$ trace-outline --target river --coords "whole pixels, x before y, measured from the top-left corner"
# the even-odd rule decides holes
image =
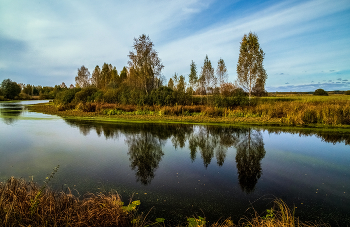
[[[140,123],[108,123],[69,119],[27,111],[26,105],[46,101],[22,101],[20,102],[0,102],[0,181],[4,181],[12,176],[32,179],[41,184],[54,167],[61,166],[49,185],[56,190],[70,190],[77,195],[82,195],[88,192],[101,192],[106,193],[116,190],[126,203],[130,198],[141,201],[140,212],[149,212],[149,219],[165,218],[166,223],[184,223],[186,218],[194,215],[205,216],[209,223],[220,219],[231,217],[234,222],[245,216],[249,217],[254,210],[260,214],[271,207],[274,198],[282,198],[292,209],[295,205],[295,215],[303,221],[322,221],[335,226],[342,226],[350,222],[350,131],[283,128],[242,127],[205,125]]]

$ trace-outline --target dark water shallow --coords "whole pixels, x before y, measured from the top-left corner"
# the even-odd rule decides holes
[[[38,183],[42,182],[55,166],[61,165],[51,184],[55,189],[70,188],[76,193],[118,191],[126,202],[131,197],[141,200],[140,210],[147,212],[152,208],[149,218],[163,217],[169,223],[183,223],[187,216],[197,215],[204,216],[210,221],[231,217],[236,223],[242,216],[249,216],[253,206],[259,214],[269,207],[275,197],[281,198],[291,207],[296,206],[296,216],[306,221],[324,221],[336,226],[344,226],[350,222],[350,132],[315,130],[285,130],[269,128],[229,127],[173,124],[105,123],[64,119],[54,116],[28,112],[23,104],[29,104],[34,102],[0,103],[0,180],[4,181],[11,176],[27,178],[33,177]]]

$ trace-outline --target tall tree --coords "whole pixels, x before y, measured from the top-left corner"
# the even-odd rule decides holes
[[[238,77],[237,82],[241,85],[244,90],[249,92],[249,98],[251,98],[253,88],[260,79],[260,83],[266,84],[265,83],[267,76],[266,72],[263,66],[264,55],[265,55],[259,44],[257,35],[251,32],[247,35],[245,34],[241,42],[240,52],[238,61],[237,66],[237,73]]]
[[[217,77],[220,84],[220,87],[225,83],[227,82],[227,76],[228,78],[227,71],[227,70],[224,60],[220,58],[218,62],[218,65],[216,71]]]
[[[195,62],[192,60],[190,67],[189,82],[191,87],[192,85],[193,90],[195,89],[194,87],[198,80],[197,72],[197,68]]]
[[[113,67],[113,69],[111,71],[111,77],[109,82],[108,85],[111,88],[117,88],[119,85],[119,80],[120,82],[118,72],[116,68],[117,67]]]
[[[120,73],[119,77],[120,81],[121,84],[127,77],[127,70],[125,66],[124,66],[121,72]]]
[[[97,64],[92,74],[91,83],[94,86],[98,88],[101,88],[100,78],[101,74],[101,70],[99,66]]]
[[[186,78],[182,75],[180,75],[177,85],[176,84],[176,89],[178,92],[185,93],[186,84],[185,79]]]
[[[172,78],[170,78],[168,83],[168,87],[172,89],[173,91],[174,89],[174,83]]]
[[[100,78],[100,82],[101,86],[100,84],[101,89],[102,89],[106,88],[110,81],[111,77],[111,72],[112,68],[110,64],[104,63],[101,70]]]
[[[212,91],[213,88],[212,87],[215,83],[216,76],[215,78],[214,73],[214,67],[213,69],[210,59],[209,61],[207,54],[202,68],[201,75],[199,81],[200,86],[203,90],[204,87],[206,92],[207,98],[207,102],[208,100],[208,95],[210,91]]]
[[[197,83],[198,82],[197,69],[195,62],[192,60],[190,67],[189,82],[189,83],[191,87],[192,95],[192,104],[193,102],[193,91],[195,90],[195,86]]]
[[[164,67],[162,63],[160,58],[158,57],[158,53],[153,49],[153,45],[154,46],[149,37],[144,34],[137,39],[135,37],[133,46],[134,48],[134,52],[129,52],[129,56],[130,60],[128,62],[130,68],[133,68],[134,71],[133,76],[137,78],[138,88],[148,93],[156,87],[158,83],[158,79],[159,79],[161,75],[161,71]]]
[[[75,81],[77,85],[81,88],[88,87],[90,84],[90,73],[88,69],[83,65],[79,68],[78,69],[77,76],[75,77]]]

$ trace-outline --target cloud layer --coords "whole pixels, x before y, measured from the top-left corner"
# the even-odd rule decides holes
[[[296,88],[304,89],[311,88],[311,81],[335,81],[340,77],[344,80],[350,78],[349,58],[350,54],[350,30],[350,5],[347,0],[331,1],[327,0],[307,1],[274,1],[265,3],[246,1],[183,0],[177,1],[105,1],[101,2],[89,1],[80,2],[63,0],[52,2],[34,0],[29,2],[3,0],[0,4],[0,80],[10,78],[18,82],[53,86],[62,82],[73,83],[77,68],[84,64],[91,70],[97,65],[101,65],[105,62],[113,64],[120,70],[127,64],[128,54],[132,49],[133,39],[144,33],[150,36],[165,66],[163,73],[168,80],[175,72],[188,76],[191,60],[195,61],[199,71],[207,54],[215,67],[220,57],[225,60],[231,82],[236,79],[236,68],[241,37],[251,31],[255,32],[265,53],[265,68],[268,74],[267,86],[269,90]],[[341,81],[342,89],[350,89],[348,81]],[[327,82],[329,89],[335,87],[336,82]]]

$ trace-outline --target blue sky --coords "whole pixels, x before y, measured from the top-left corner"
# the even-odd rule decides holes
[[[313,91],[318,88],[329,90],[350,90],[350,0],[289,1],[203,0],[187,0],[167,1],[163,0],[99,1],[88,0],[84,1],[38,1],[0,0],[0,81],[9,78],[19,83],[49,86],[63,83],[73,84],[78,68],[83,64],[92,72],[94,67],[105,62],[116,66],[119,72],[127,64],[129,51],[132,51],[133,38],[143,34],[149,35],[165,67],[162,72],[167,80],[176,73],[188,76],[190,69],[190,64],[193,59],[199,72],[207,54],[215,68],[219,59],[223,58],[228,69],[229,81],[235,82],[240,42],[243,36],[251,31],[258,35],[260,44],[265,53],[264,67],[268,75],[266,86],[267,91]]]

